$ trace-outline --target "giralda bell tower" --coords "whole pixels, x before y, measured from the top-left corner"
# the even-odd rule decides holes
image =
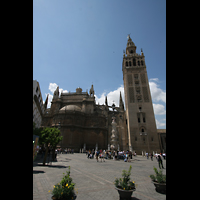
[[[124,89],[125,96],[126,116],[127,120],[128,140],[129,150],[134,151],[138,154],[141,154],[146,152],[153,153],[160,152],[159,143],[156,125],[153,107],[149,85],[144,54],[141,48],[141,55],[136,53],[136,47],[129,35],[128,36],[127,46],[126,49],[126,53],[124,52],[123,58],[122,69],[123,73]]]

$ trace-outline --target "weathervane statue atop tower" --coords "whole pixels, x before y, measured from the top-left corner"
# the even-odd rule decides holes
[[[92,97],[93,96],[94,98],[94,92],[93,83],[90,90],[90,97]]]

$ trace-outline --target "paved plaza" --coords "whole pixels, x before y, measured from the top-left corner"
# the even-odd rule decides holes
[[[72,179],[75,184],[75,188],[78,189],[78,192],[76,200],[118,200],[119,196],[117,191],[113,183],[116,177],[120,179],[123,169],[128,170],[130,165],[132,165],[131,180],[134,180],[136,185],[136,191],[133,192],[132,196],[132,200],[162,200],[166,199],[166,194],[163,194],[156,192],[155,187],[150,178],[149,175],[154,173],[153,166],[159,169],[157,160],[154,158],[152,162],[150,158],[139,156],[134,157],[130,162],[124,162],[123,160],[117,161],[111,160],[109,159],[104,162],[97,162],[96,159],[88,159],[86,155],[81,153],[77,153],[73,154],[57,154],[57,162],[52,162],[52,165],[42,166],[42,159],[40,159],[40,154],[33,164],[33,200],[51,200],[52,194],[47,191],[52,190],[54,185],[61,181],[63,174],[67,171],[70,165],[70,170]],[[166,160],[163,160],[163,165],[165,169],[163,169],[163,174],[166,174]]]

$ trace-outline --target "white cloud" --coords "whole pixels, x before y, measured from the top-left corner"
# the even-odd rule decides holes
[[[164,122],[160,122],[162,121],[166,121],[166,119],[163,119],[159,121],[156,119],[157,130],[159,127],[159,129],[163,128],[164,130],[166,127],[166,123]]]
[[[114,100],[114,102],[116,107],[118,107],[119,106],[120,92],[121,91],[123,102],[124,100],[124,88],[121,84],[121,86],[115,90],[110,92],[106,95],[106,94],[104,91],[101,95],[99,99],[95,94],[96,104],[98,104],[99,102],[100,105],[105,104],[105,97],[107,96],[108,105],[111,106],[112,106]]]
[[[152,80],[151,78],[149,83],[152,99],[152,101],[157,101],[155,102],[160,101],[164,101],[162,102],[166,103],[166,92],[161,89],[157,83],[156,83],[152,81],[157,81],[158,83],[158,78],[153,78]]]
[[[50,83],[49,85],[49,89],[53,94],[56,89],[58,85],[55,83]]]
[[[100,105],[105,104],[105,97],[106,95],[105,94],[107,93],[103,92],[100,97],[99,99],[95,94],[94,97],[95,95],[96,104],[98,104],[99,102]]]
[[[159,79],[157,78],[152,78],[151,77],[150,82],[153,81],[159,82]]]
[[[59,94],[64,93],[68,93],[68,90],[63,90],[61,87],[59,90]]]
[[[53,99],[53,95],[51,94],[49,94],[48,99],[47,109],[48,108],[50,108],[52,99]],[[47,94],[45,93],[46,98],[47,96]],[[46,99],[45,98],[45,100],[46,100]]]
[[[56,90],[58,85],[55,83],[50,83],[49,85],[49,89],[52,94],[49,93],[48,100],[47,108],[50,108],[52,99],[53,99],[53,94],[55,90]],[[63,88],[59,88],[59,95],[62,93],[68,93],[68,91],[66,90],[61,89]],[[45,92],[45,94],[47,98],[47,94]]]
[[[165,108],[164,105],[160,104],[155,104],[153,103],[154,114],[157,115],[162,115],[166,114]]]

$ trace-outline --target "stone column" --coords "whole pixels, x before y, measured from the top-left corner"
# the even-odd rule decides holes
[[[84,142],[83,152],[87,151],[86,150],[86,144]]]
[[[98,143],[96,143],[95,149],[97,152],[98,148]]]
[[[112,124],[111,122],[112,128],[111,134],[112,132],[111,139],[111,150],[115,150],[116,152],[117,148],[117,137],[118,139],[117,132],[117,128],[116,130],[117,122],[116,124],[115,120],[116,119],[113,115],[112,120]]]

